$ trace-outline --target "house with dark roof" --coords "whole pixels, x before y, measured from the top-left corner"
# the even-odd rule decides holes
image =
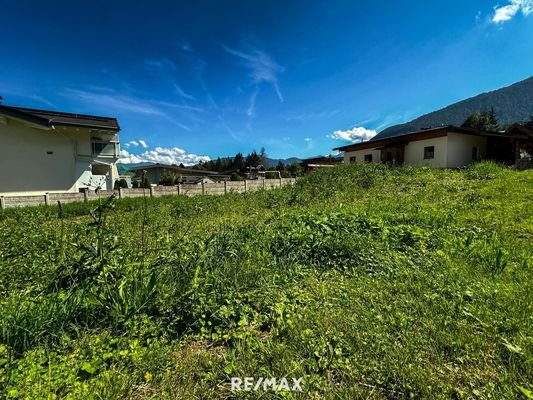
[[[83,189],[112,189],[114,182],[119,176],[116,165],[119,157],[119,141],[118,134],[120,127],[115,118],[15,107],[0,104],[0,162],[3,167],[0,176],[0,194],[43,194],[47,192],[77,192]]]
[[[179,182],[186,183],[197,183],[202,181],[202,177],[211,178],[204,181],[204,183],[215,182],[225,180],[230,180],[230,175],[225,175],[218,172],[174,165],[158,163],[145,163],[147,164],[129,165],[128,168],[134,175],[134,180],[140,180],[144,173],[146,178],[151,184],[158,184],[163,182],[167,177],[172,176]]]
[[[516,160],[524,157],[531,145],[532,136],[515,125],[504,132],[488,132],[453,126],[444,126],[442,127],[426,129],[397,136],[357,143],[339,147],[333,149],[344,152],[344,163],[363,162],[372,162],[385,163],[393,165],[426,165],[438,168],[452,168],[463,167],[480,160],[490,159],[509,164],[515,164]]]

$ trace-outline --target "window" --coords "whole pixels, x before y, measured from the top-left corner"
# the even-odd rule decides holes
[[[392,162],[392,153],[391,151],[387,151],[385,155],[385,161],[388,162]]]
[[[472,160],[473,160],[477,161],[479,156],[479,152],[478,147],[473,147],[472,150]]]
[[[434,146],[427,146],[429,147],[424,147],[424,159],[434,159],[434,155],[435,151]]]
[[[364,161],[369,163],[372,162],[373,158],[372,154],[366,154],[364,157]]]
[[[349,162],[352,163],[356,162],[356,156],[352,156],[349,158]]]
[[[93,140],[91,144],[92,144],[92,154],[95,156],[104,156],[116,157],[118,152],[118,147],[117,143],[113,142],[107,142],[103,141]]]

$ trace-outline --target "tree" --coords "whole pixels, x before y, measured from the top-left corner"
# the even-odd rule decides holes
[[[159,183],[165,186],[174,186],[176,181],[176,177],[174,173],[173,172],[165,169],[161,177],[161,181]]]
[[[494,131],[498,130],[499,126],[499,122],[495,111],[493,107],[488,111],[483,111],[471,114],[467,117],[461,125],[461,127],[474,129],[484,131]]]
[[[128,188],[128,185],[126,180],[122,178],[123,179],[117,180],[115,181],[114,186],[114,190],[118,190],[120,188]]]
[[[531,130],[533,130],[533,114],[531,115],[530,115],[529,119],[522,124],[527,128]]]
[[[219,172],[222,171],[222,161],[220,157],[218,157],[214,165],[214,170]]]
[[[487,114],[487,125],[485,130],[496,131],[499,127],[499,123],[497,115],[493,107],[491,107],[491,108]]]
[[[242,153],[240,152],[236,154],[233,160],[233,164],[232,169],[234,169],[241,172],[245,165],[244,164],[244,158]]]
[[[266,168],[264,169],[268,169],[268,163],[266,150],[263,146],[260,151],[259,158],[259,164],[263,165]]]
[[[260,158],[256,151],[255,150],[248,154],[245,161],[246,166],[250,166],[257,167],[260,163]]]
[[[287,168],[287,172],[288,172],[290,176],[295,177],[303,175],[303,170],[301,166],[298,162],[294,162]]]

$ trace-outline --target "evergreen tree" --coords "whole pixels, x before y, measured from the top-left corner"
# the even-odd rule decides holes
[[[265,169],[268,169],[268,164],[266,150],[263,146],[260,151],[259,158],[259,163],[265,167]]]
[[[244,168],[244,158],[242,153],[240,152],[236,154],[233,160],[233,164],[232,169],[234,169],[240,171]]]
[[[499,129],[499,124],[497,116],[495,111],[492,107],[490,111],[483,111],[476,113],[470,114],[464,121],[461,125],[461,127],[474,129],[484,131],[495,131]]]
[[[527,128],[531,130],[533,130],[533,114],[531,115],[530,115],[529,119],[522,124]]]

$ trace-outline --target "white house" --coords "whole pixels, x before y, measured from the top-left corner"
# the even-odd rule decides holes
[[[118,133],[120,129],[117,119],[113,118],[40,110],[0,105],[0,162],[2,172],[0,176],[0,195],[21,194],[43,194],[47,192],[76,192],[84,188],[112,189],[114,182],[119,176],[116,165],[119,157],[119,144]]]
[[[333,150],[344,151],[344,163],[361,162],[368,162],[387,163],[393,165],[426,165],[438,168],[449,168],[464,167],[473,162],[488,158],[511,163],[520,158],[517,150],[522,144],[530,142],[530,137],[525,134],[510,131],[504,132],[484,132],[471,129],[452,126],[445,126],[437,128],[427,129],[397,136],[363,142],[339,147]]]

